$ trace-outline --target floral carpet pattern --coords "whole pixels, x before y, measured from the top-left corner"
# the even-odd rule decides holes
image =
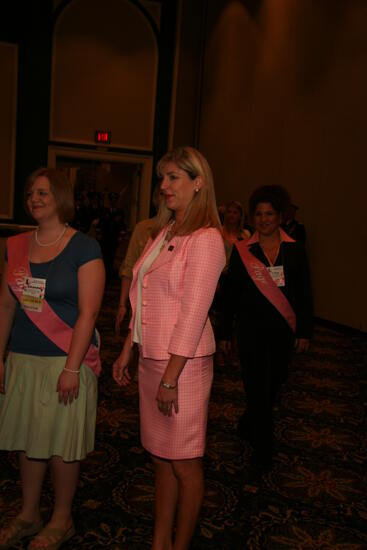
[[[348,334],[317,324],[310,352],[295,357],[277,409],[275,422],[276,446],[272,469],[256,484],[246,484],[244,476],[251,456],[251,447],[237,437],[236,424],[245,407],[245,399],[240,376],[240,368],[236,359],[216,367],[209,413],[207,448],[205,459],[206,493],[200,520],[192,545],[192,550],[285,550],[289,549],[356,550],[367,549],[367,423],[366,416],[367,394],[367,336],[362,334]],[[99,384],[99,402],[95,450],[82,465],[80,480],[74,507],[74,518],[78,534],[63,546],[66,550],[103,548],[139,550],[150,549],[153,528],[154,478],[152,464],[139,442],[138,397],[136,380],[127,388],[120,388],[112,381],[111,368],[124,339],[113,334],[114,313],[118,300],[118,280],[107,289],[98,324],[102,338],[103,371]],[[3,524],[16,514],[22,500],[16,454],[0,452],[0,510]],[[42,503],[42,513],[46,521],[52,506],[51,484],[48,477],[45,482]],[[16,548],[26,548],[27,541]],[[126,322],[121,332],[126,332]]]

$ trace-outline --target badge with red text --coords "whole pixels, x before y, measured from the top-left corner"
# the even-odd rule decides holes
[[[22,308],[38,312],[42,311],[44,296],[45,298],[46,280],[47,279],[30,277],[25,277],[24,279],[21,300]]]
[[[285,286],[285,281],[284,270],[283,266],[272,266],[267,268],[272,278],[272,279],[278,287],[282,287]]]

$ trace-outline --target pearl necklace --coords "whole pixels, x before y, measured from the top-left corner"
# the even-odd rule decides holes
[[[40,242],[38,238],[38,234],[39,228],[35,231],[35,239],[38,245],[42,247],[48,247],[52,246],[56,244],[61,240],[65,233],[68,226],[68,224],[65,224],[65,225],[58,237],[53,241],[49,243],[44,243]]]

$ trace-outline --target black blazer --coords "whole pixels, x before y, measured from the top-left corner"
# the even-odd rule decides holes
[[[234,315],[236,317],[240,331],[244,330],[248,333],[261,331],[266,332],[289,327],[287,322],[274,306],[270,303],[258,289],[246,270],[236,247],[233,247],[226,279],[223,290],[224,296],[224,317],[219,338],[230,339]],[[296,315],[296,338],[310,338],[312,334],[313,314],[311,284],[308,262],[303,244],[295,242],[282,242],[275,266],[284,265],[285,287],[279,287],[288,300]],[[251,253],[265,265],[269,267],[270,265],[259,244],[254,242],[249,249]]]

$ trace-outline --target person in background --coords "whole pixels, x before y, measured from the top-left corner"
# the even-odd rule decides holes
[[[103,212],[102,197],[101,193],[97,191],[88,191],[87,196],[86,212],[87,220],[88,234],[94,238],[101,238],[97,234],[99,230],[97,229]]]
[[[244,210],[243,223],[243,227],[244,231],[246,231],[249,238],[253,234],[253,230],[250,224],[249,224],[247,212],[245,211]]]
[[[242,204],[237,201],[231,201],[226,206],[224,217],[222,231],[226,249],[227,264],[228,264],[230,255],[232,251],[233,245],[238,239],[247,239],[251,236],[251,232],[247,229],[243,229],[244,210]]]
[[[223,321],[223,311],[225,296],[225,289],[227,282],[227,276],[228,266],[234,243],[239,240],[247,239],[252,235],[247,229],[243,229],[242,225],[244,214],[244,210],[242,204],[237,201],[232,201],[226,204],[223,218],[222,233],[225,245],[226,259],[226,264],[220,277],[211,310],[215,321],[216,334],[221,332],[220,326]],[[230,355],[225,354],[223,349],[218,349],[215,356],[216,364],[222,367],[230,361]]]
[[[101,369],[98,338],[94,327],[103,296],[105,275],[100,248],[95,240],[69,226],[74,214],[72,187],[63,172],[42,167],[30,175],[25,187],[25,208],[38,226],[36,230],[9,238],[7,242],[6,259],[1,285],[0,302],[0,449],[19,452],[19,464],[22,489],[22,507],[17,517],[0,530],[0,548],[11,548],[25,537],[36,535],[27,548],[34,549],[55,549],[75,534],[72,516],[72,504],[78,481],[80,460],[93,450],[97,402],[97,377]],[[52,515],[44,529],[40,511],[40,501],[43,480],[48,463],[51,467],[55,498]],[[4,359],[10,334],[9,352],[4,366]]]
[[[152,231],[156,219],[154,217],[143,220],[136,225],[130,239],[127,251],[124,260],[121,265],[119,271],[119,275],[121,279],[121,286],[119,303],[115,319],[115,331],[117,335],[119,333],[121,324],[128,310],[128,301],[130,288],[133,275],[133,267],[143,251]],[[158,184],[153,191],[152,202],[155,209],[158,211],[160,194],[160,187]]]
[[[306,233],[305,226],[296,220],[296,215],[298,208],[294,203],[290,203],[285,214],[284,218],[284,222],[281,227],[285,230],[288,235],[296,241],[305,244],[306,240]]]
[[[249,211],[256,232],[250,239],[236,243],[230,261],[224,302],[225,308],[220,347],[228,351],[232,330],[233,318],[236,317],[237,336],[244,388],[246,395],[246,410],[239,423],[239,434],[250,441],[253,451],[249,477],[260,475],[270,467],[273,448],[273,409],[279,389],[286,379],[293,350],[303,352],[307,350],[312,331],[313,320],[310,275],[304,246],[290,238],[281,227],[283,216],[289,206],[289,195],[283,187],[275,185],[259,187],[252,193],[249,203]]]
[[[75,229],[84,233],[88,232],[90,222],[88,218],[88,212],[86,207],[83,193],[75,193],[75,213],[74,218],[71,224]]]
[[[120,355],[113,366],[113,377],[120,386],[129,383],[133,375],[129,369],[134,346],[138,346],[140,356],[139,367],[140,428],[142,445],[151,455],[155,471],[155,523],[152,550],[183,550],[189,548],[201,507],[204,493],[204,484],[202,459],[205,447],[208,406],[213,376],[213,356],[215,349],[215,340],[208,314],[219,276],[225,264],[225,253],[216,204],[212,173],[206,160],[200,152],[190,147],[179,147],[165,155],[158,163],[157,172],[160,178],[163,197],[152,233],[144,252],[134,267],[130,295],[132,314],[129,332]],[[175,517],[177,521],[174,543],[172,539]]]
[[[221,203],[223,204],[218,205],[217,209],[218,211],[219,218],[222,225],[223,225],[226,208],[226,204],[225,203]]]
[[[121,232],[126,229],[123,210],[119,205],[120,195],[116,192],[109,192],[108,195],[109,206],[101,210],[101,215],[99,219],[98,228],[100,235],[100,243],[103,255],[105,266],[107,283],[113,279],[114,273],[114,261]]]

